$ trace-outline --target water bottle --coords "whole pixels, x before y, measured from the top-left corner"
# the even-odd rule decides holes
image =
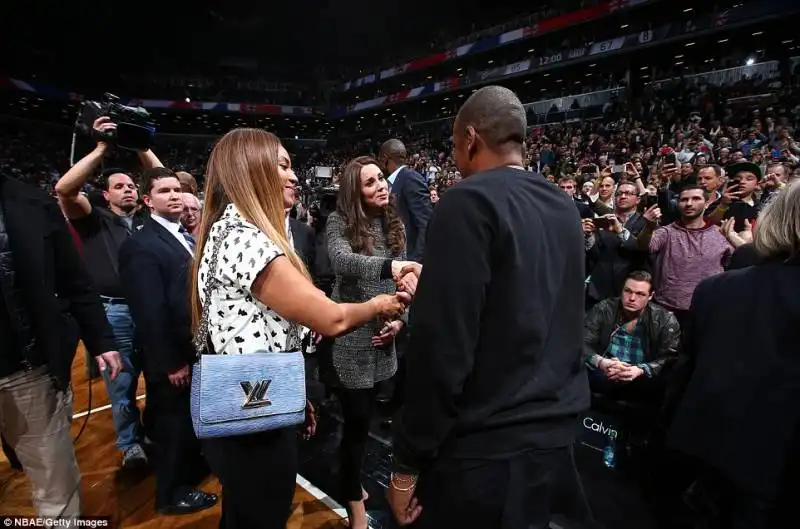
[[[609,436],[607,439],[607,443],[603,451],[603,462],[606,468],[611,469],[615,468],[615,464],[616,448],[615,438]]]

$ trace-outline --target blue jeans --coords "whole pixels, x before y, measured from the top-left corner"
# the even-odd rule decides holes
[[[133,339],[134,335],[134,324],[127,305],[104,303],[106,316],[115,336],[122,362],[122,370],[114,380],[110,380],[108,371],[103,371],[103,377],[112,407],[112,416],[117,436],[116,447],[124,452],[128,448],[141,441],[140,415],[136,399],[138,381],[141,370],[134,357]]]

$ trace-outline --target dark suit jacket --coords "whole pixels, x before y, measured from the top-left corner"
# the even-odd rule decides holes
[[[316,243],[314,231],[310,226],[293,218],[289,218],[289,224],[292,235],[295,250],[301,258],[312,276],[314,275],[316,256]]]
[[[713,276],[700,283],[694,292],[690,312],[684,327],[683,352],[676,367],[674,384],[683,389],[682,399],[670,398],[678,403],[667,441],[674,448],[716,469],[742,490],[773,498],[781,485],[797,484],[797,470],[800,421],[800,325],[800,256],[793,263],[769,262]]]
[[[33,333],[38,345],[33,352],[36,358],[27,358],[33,363],[46,364],[63,389],[69,384],[72,364],[78,342],[75,321],[80,329],[80,335],[90,353],[95,356],[117,348],[112,330],[107,321],[102,303],[79,255],[57,202],[39,190],[14,179],[0,175],[0,195],[19,288],[23,291]]]
[[[432,206],[430,200],[430,196],[426,182],[423,176],[407,167],[403,167],[397,175],[390,191],[395,197],[397,210],[405,226],[406,238],[407,260],[422,262],[424,251],[427,225],[432,213]]]
[[[578,200],[573,200],[578,210],[579,214],[582,219],[590,219],[594,217],[594,215],[591,207],[587,204]]]
[[[188,274],[191,263],[191,255],[169,231],[150,217],[121,247],[119,255],[120,278],[136,329],[136,337],[141,345],[144,361],[144,371],[147,378],[162,381],[169,373],[194,362],[195,352],[192,343],[192,337],[188,290]]]
[[[636,237],[644,227],[646,223],[641,214],[633,213],[624,226],[632,234],[627,241],[622,242],[617,233],[601,230],[595,231],[595,244],[587,253],[587,262],[591,278],[587,293],[591,299],[600,300],[620,296],[627,274],[634,270],[649,270],[648,253],[637,250]]]

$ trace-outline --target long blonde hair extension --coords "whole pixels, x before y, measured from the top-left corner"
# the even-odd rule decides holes
[[[753,246],[761,259],[783,258],[794,258],[800,255],[800,182],[793,182],[780,191],[777,197],[762,211],[757,220],[753,236]]]
[[[218,220],[229,203],[233,203],[241,215],[248,221],[253,224],[278,246],[294,267],[310,280],[310,275],[289,241],[285,228],[284,208],[282,195],[283,183],[278,173],[278,151],[281,144],[279,139],[273,134],[260,129],[238,128],[228,132],[215,145],[208,160],[204,193],[205,201],[202,212],[196,243],[196,255],[193,261],[190,276],[190,299],[193,331],[197,332],[202,314],[202,306],[199,289],[199,266],[212,225]],[[217,271],[210,270],[212,276]]]

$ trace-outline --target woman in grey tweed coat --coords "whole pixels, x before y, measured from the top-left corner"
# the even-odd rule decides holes
[[[394,294],[396,289],[391,272],[402,267],[405,256],[405,235],[403,225],[391,202],[387,183],[376,161],[368,157],[359,157],[347,164],[341,179],[336,212],[331,213],[326,224],[329,257],[336,276],[332,294],[333,301],[358,303],[368,300],[381,293]],[[376,319],[335,340],[332,356],[340,387],[336,388],[344,416],[344,430],[340,448],[340,472],[341,494],[347,502],[351,529],[367,529],[367,519],[364,504],[366,497],[359,480],[370,422],[376,399],[376,383],[390,378],[397,369],[394,338],[403,326],[403,321],[385,322]]]

